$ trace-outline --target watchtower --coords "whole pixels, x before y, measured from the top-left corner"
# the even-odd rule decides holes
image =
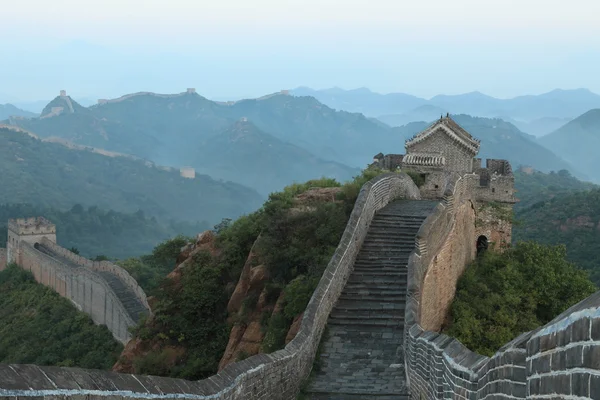
[[[31,217],[33,218],[14,219],[10,219],[8,223],[7,258],[8,263],[14,262],[20,264],[20,244],[23,242],[29,243],[33,245],[45,237],[56,244],[56,226],[43,217]]]
[[[66,97],[66,90],[60,90],[60,97]]]

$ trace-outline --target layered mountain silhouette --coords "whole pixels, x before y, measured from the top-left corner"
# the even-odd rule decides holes
[[[600,108],[589,111],[571,121],[555,131],[541,138],[539,142],[572,164],[577,166],[580,170],[596,182],[600,182],[600,154],[598,150],[600,147]]]
[[[34,113],[21,109],[11,104],[0,104],[0,120],[8,119],[10,117],[34,117],[38,115]]]
[[[0,185],[11,189],[0,192],[0,203],[29,203],[36,206],[68,209],[77,204],[125,212],[135,212],[142,209],[147,215],[167,220],[172,219],[216,223],[225,217],[233,218],[257,209],[265,199],[254,190],[236,183],[216,181],[208,176],[196,174],[194,179],[181,178],[179,170],[169,170],[131,157],[102,155],[88,150],[71,149],[61,144],[45,142],[26,133],[14,129],[0,128],[0,167],[3,172],[0,176]]]
[[[558,89],[539,95],[529,95],[506,99],[499,99],[477,92],[455,95],[439,95],[430,99],[426,99],[401,93],[379,94],[364,88],[352,90],[344,90],[338,88],[319,90],[302,87],[291,91],[297,95],[309,95],[336,109],[363,113],[368,116],[379,118],[388,125],[397,126],[420,120],[415,118],[429,117],[426,111],[456,114],[465,114],[482,117],[501,118],[522,123],[519,128],[537,136],[551,132],[560,125],[545,126],[549,119],[563,119],[572,119],[593,108],[600,108],[600,96],[586,89],[564,90]]]
[[[376,153],[403,153],[405,140],[426,126],[442,108],[428,105],[418,106],[419,115],[428,122],[416,122],[393,128],[384,123],[359,113],[334,110],[313,97],[299,96],[278,93],[258,98],[225,103],[211,101],[193,92],[171,95],[162,95],[151,93],[137,93],[106,101],[88,108],[83,107],[67,96],[59,96],[45,108],[40,118],[16,119],[11,122],[44,138],[57,138],[81,145],[129,154],[163,165],[192,167],[211,176],[250,185],[265,195],[292,182],[325,176],[345,180],[366,166]],[[457,120],[482,141],[482,157],[508,158],[515,165],[531,165],[542,171],[568,169],[577,174],[572,167],[512,125],[498,119],[474,118],[465,116]]]

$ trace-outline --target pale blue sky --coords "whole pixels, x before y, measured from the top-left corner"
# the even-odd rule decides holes
[[[345,88],[368,87],[379,92],[404,92],[426,97],[441,93],[454,94],[477,90],[498,97],[540,93],[557,88],[588,88],[600,94],[600,23],[600,2],[596,0],[413,0],[212,0],[95,0],[3,0],[0,10],[3,22],[0,26],[0,102],[12,99],[30,100],[52,98],[63,88],[74,96],[113,97],[134,91],[179,92],[190,86],[209,98],[233,98],[258,95],[303,85],[318,88],[337,86]]]

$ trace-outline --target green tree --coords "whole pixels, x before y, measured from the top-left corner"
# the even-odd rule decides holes
[[[588,278],[587,273],[566,260],[566,250],[564,246],[549,246],[531,242],[522,242],[502,253],[485,252],[469,266],[458,282],[455,298],[451,306],[451,323],[446,333],[458,339],[470,349],[485,355],[491,355],[503,345],[523,332],[529,331],[547,323],[569,307],[594,293],[596,287]]]

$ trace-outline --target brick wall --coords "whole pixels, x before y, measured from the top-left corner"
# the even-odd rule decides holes
[[[145,293],[134,278],[123,268],[111,262],[105,261],[91,261],[68,250],[63,248],[50,240],[44,238],[40,241],[43,245],[49,248],[54,252],[64,257],[77,264],[87,268],[93,271],[106,271],[118,276],[123,283],[133,290],[136,296],[147,309],[150,309],[147,301],[147,297]]]
[[[106,325],[116,339],[125,344],[131,337],[128,328],[136,324],[128,314],[123,305],[105,280],[88,268],[75,268],[65,265],[59,261],[35,249],[33,245],[23,242],[20,246],[20,267],[32,273],[36,281],[50,287],[66,298],[72,301],[78,309],[88,314],[95,323]],[[65,249],[59,248],[63,250],[66,257],[68,252],[73,256],[77,256]],[[51,242],[42,241],[47,247]]]
[[[448,259],[454,236],[464,231],[464,206],[474,194],[470,189],[469,179],[458,179],[455,184],[448,185],[444,201],[426,220],[417,236],[417,248],[409,259],[408,294],[405,321],[405,361],[411,398],[416,400],[445,399],[493,400],[498,399],[600,399],[600,291],[562,314],[545,326],[535,331],[525,333],[506,345],[490,358],[472,352],[458,341],[443,334],[425,330],[424,324],[436,329],[439,315],[428,308],[436,305],[444,291],[443,279],[428,281],[429,277],[440,273],[441,259],[451,263]],[[440,285],[442,294],[433,289],[433,283]],[[447,264],[443,268],[453,268]]]
[[[5,248],[0,248],[0,271],[4,270],[6,268],[7,264],[7,249]]]
[[[74,369],[16,365],[6,366],[0,365],[0,396],[53,396],[76,397],[87,394],[92,397],[133,398],[176,396],[198,399],[290,400],[295,398],[304,379],[309,375],[318,345],[329,314],[341,292],[352,270],[354,262],[375,212],[397,198],[420,199],[419,190],[406,174],[385,174],[370,181],[362,188],[341,241],[307,307],[298,334],[284,349],[270,354],[260,354],[227,366],[218,374],[207,379],[196,382],[156,377],[125,375],[109,372]]]

